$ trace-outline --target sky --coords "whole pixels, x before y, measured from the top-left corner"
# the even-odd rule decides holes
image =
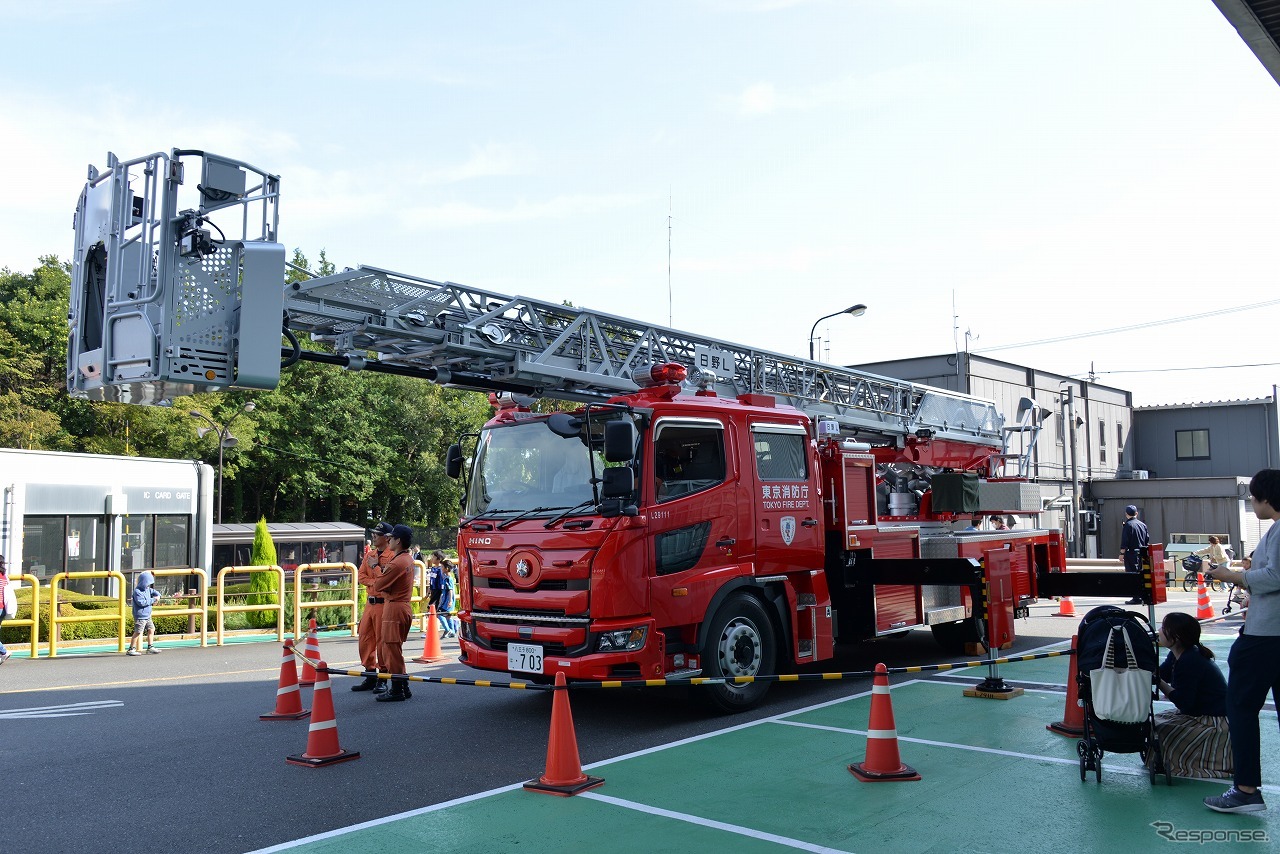
[[[1280,382],[1280,353],[1268,347],[1280,321],[1275,249],[1280,191],[1280,89],[1210,0],[650,0],[642,2],[223,2],[197,6],[136,0],[0,0],[0,169],[0,268],[30,272],[44,255],[71,256],[71,217],[89,165],[179,147],[225,154],[281,176],[281,243],[344,267],[364,264],[505,293],[558,301],[800,357],[815,320],[857,302],[869,310],[818,324],[822,357],[846,365],[964,350],[1125,389],[1137,405],[1259,398]]]

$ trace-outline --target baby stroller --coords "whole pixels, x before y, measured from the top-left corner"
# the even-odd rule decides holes
[[[1159,662],[1154,634],[1146,617],[1139,613],[1107,605],[1094,608],[1085,615],[1077,630],[1076,676],[1079,700],[1084,707],[1083,734],[1077,745],[1081,781],[1086,780],[1088,771],[1094,771],[1100,784],[1104,751],[1140,754],[1148,764],[1151,783],[1155,784],[1157,773],[1164,773],[1168,784],[1173,780],[1165,766],[1154,724],[1153,703],[1157,697]]]
[[[1232,611],[1234,606],[1238,606],[1243,609],[1247,608],[1249,604],[1249,591],[1242,586],[1231,583],[1228,588],[1229,593],[1226,606],[1222,609],[1222,615],[1229,615]]]

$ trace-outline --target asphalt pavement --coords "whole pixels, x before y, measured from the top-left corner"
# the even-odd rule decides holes
[[[289,765],[284,757],[306,750],[308,722],[260,722],[258,716],[273,710],[280,663],[279,645],[268,641],[206,648],[172,647],[157,655],[131,657],[109,652],[32,661],[16,655],[0,669],[0,711],[5,737],[0,762],[8,839],[28,853],[80,851],[245,852],[538,777],[545,766],[551,699],[549,692],[416,683],[408,703],[376,703],[368,693],[350,693],[351,677],[334,677],[333,694],[340,745],[362,753],[358,760],[316,770]],[[706,709],[691,696],[693,688],[626,689],[570,692],[581,761],[588,764],[865,691],[869,678],[776,684],[760,708],[729,718]],[[913,631],[902,637],[838,647],[838,658],[809,670],[862,672],[883,661],[892,668],[966,659],[942,654],[927,631]],[[1055,601],[1033,606],[1031,618],[1017,621],[1018,641],[1006,654],[1035,649],[1071,636],[1086,610],[1103,600],[1077,600],[1075,618],[1059,617]],[[446,641],[444,662],[409,667],[417,675],[506,679],[500,674],[480,674],[456,663],[456,642]],[[334,667],[357,667],[355,639],[323,637],[320,654]],[[1195,613],[1195,595],[1176,590],[1156,614],[1177,608]],[[1002,666],[1000,675],[1017,684],[1017,663]],[[422,636],[414,632],[405,649],[421,650]],[[303,689],[303,705],[311,707],[311,689]],[[1225,604],[1225,594],[1214,594],[1215,609]]]

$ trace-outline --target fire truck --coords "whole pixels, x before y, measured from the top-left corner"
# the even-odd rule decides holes
[[[274,388],[282,368],[304,359],[360,370],[393,373],[489,393],[496,412],[482,430],[448,449],[447,470],[466,483],[458,534],[462,662],[474,668],[548,682],[557,671],[577,680],[713,678],[703,695],[728,712],[759,703],[770,683],[730,678],[771,674],[831,659],[836,645],[928,628],[944,648],[1005,647],[1014,640],[1014,620],[1040,597],[1090,593],[1163,599],[1154,579],[1115,573],[1066,573],[1061,535],[1034,525],[1042,500],[1027,472],[1044,411],[1026,399],[1016,424],[1006,425],[992,401],[710,338],[587,309],[362,266],[284,286],[285,249],[278,239],[279,177],[241,161],[197,150],[176,149],[91,169],[76,210],[67,381],[70,393],[88,398],[158,406],[195,391]],[[973,515],[1009,515],[1023,523],[1010,530],[971,530]],[[566,402],[565,411],[541,412],[542,398]],[[300,347],[300,334],[327,345],[324,352]]]

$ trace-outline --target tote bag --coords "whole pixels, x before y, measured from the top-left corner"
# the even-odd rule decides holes
[[[3,601],[0,605],[0,610],[5,618],[12,618],[16,616],[17,612],[17,606],[16,595],[12,583],[8,583],[4,586]]]
[[[1104,653],[1103,667],[1091,670],[1089,674],[1094,712],[1101,719],[1122,723],[1136,723],[1146,720],[1150,712],[1152,697],[1153,673],[1136,667],[1134,652],[1127,632],[1119,625],[1110,631]],[[1115,650],[1113,644],[1117,633],[1121,635],[1126,648],[1128,667],[1122,669],[1115,667]]]

